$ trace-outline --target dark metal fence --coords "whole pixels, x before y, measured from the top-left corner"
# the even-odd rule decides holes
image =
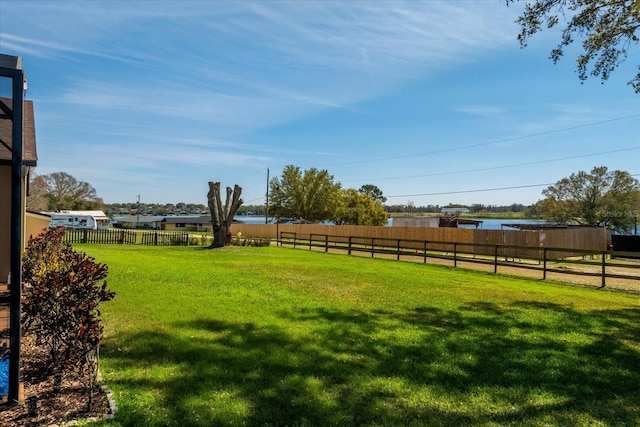
[[[141,233],[141,245],[164,246],[187,246],[189,243],[189,237],[188,233],[172,233],[150,232]]]
[[[87,243],[110,244],[146,245],[159,246],[185,246],[189,244],[189,237],[188,233],[176,232],[158,232],[154,231],[138,232],[127,230],[93,230],[67,229],[64,236],[65,241],[71,243]]]
[[[305,234],[294,232],[280,232],[278,242],[281,246],[286,245],[312,250],[341,251],[351,255],[357,253],[390,258],[419,261],[425,263],[429,260],[450,260],[454,267],[463,262],[491,266],[494,273],[498,273],[498,267],[503,267],[539,271],[542,279],[548,279],[548,273],[555,273],[593,277],[599,279],[600,286],[604,287],[609,279],[618,279],[640,281],[640,264],[615,262],[611,256],[611,251],[601,251],[566,248],[541,247],[537,248],[515,245],[436,241],[348,236],[340,236],[321,234]],[[511,253],[519,253],[517,258],[512,258]],[[583,266],[579,268],[570,268],[575,265]]]

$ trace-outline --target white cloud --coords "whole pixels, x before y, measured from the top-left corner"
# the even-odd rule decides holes
[[[43,55],[77,53],[119,62],[132,60],[131,67],[119,70],[116,64],[108,72],[123,76],[117,84],[103,84],[93,75],[67,89],[66,101],[91,106],[132,108],[163,115],[175,115],[235,126],[247,125],[252,128],[285,122],[328,108],[343,108],[378,96],[409,79],[465,61],[474,61],[484,52],[513,42],[511,10],[505,7],[487,7],[486,3],[466,2],[394,2],[128,2],[114,7],[99,3],[85,3],[81,9],[73,2],[47,3],[40,12],[31,17],[30,38],[4,32],[4,38],[26,49],[40,49]],[[33,3],[24,6],[12,4],[10,9],[32,11]],[[156,77],[142,81],[135,76],[142,71]]]

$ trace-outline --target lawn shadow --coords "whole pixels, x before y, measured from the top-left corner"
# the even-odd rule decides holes
[[[476,302],[447,311],[425,305],[399,312],[304,308],[279,313],[280,324],[234,323],[212,317],[171,324],[178,333],[151,331],[124,333],[106,339],[104,353],[113,367],[132,367],[145,372],[164,368],[176,370],[169,376],[114,377],[110,381],[120,389],[155,390],[167,415],[162,422],[145,419],[154,412],[127,414],[121,425],[359,425],[388,425],[579,424],[584,423],[630,425],[640,424],[640,398],[636,392],[640,379],[640,309],[612,310],[584,313],[565,305],[518,302],[504,305]],[[211,404],[194,415],[194,399]]]

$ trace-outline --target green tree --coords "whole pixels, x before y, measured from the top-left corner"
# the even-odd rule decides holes
[[[366,194],[372,197],[376,201],[384,203],[388,200],[384,197],[383,193],[377,186],[370,184],[362,185],[358,191],[361,193]]]
[[[47,185],[44,176],[34,175],[30,177],[29,184],[28,193],[26,200],[27,209],[31,211],[38,212],[49,211],[49,200],[47,194]]]
[[[617,170],[609,173],[607,167],[593,167],[590,173],[581,171],[559,181],[554,185],[543,190],[544,199],[537,203],[536,209],[546,220],[558,222],[575,222],[579,224],[610,227],[627,231],[631,229],[640,208],[640,182],[627,172]]]
[[[302,173],[298,166],[289,165],[284,168],[281,177],[274,177],[270,182],[270,200],[269,210],[270,216],[277,218],[288,218],[303,219],[313,222],[318,222],[331,219],[339,199],[340,184],[335,182],[333,176],[329,174],[327,170],[319,170],[312,168]]]
[[[560,43],[551,52],[550,57],[556,64],[569,46],[578,38],[582,41],[583,52],[576,59],[579,78],[583,81],[590,75],[601,78],[602,82],[606,81],[619,64],[625,60],[631,47],[638,44],[639,39],[636,33],[640,27],[640,0],[538,0],[534,2],[528,2],[523,13],[516,21],[520,26],[519,40],[521,47],[526,47],[530,37],[546,28],[553,28],[562,22],[565,26],[562,31]],[[640,94],[640,71],[628,83]],[[508,4],[517,0],[506,0]]]
[[[380,200],[375,200],[371,195],[363,193],[354,189],[341,189],[340,200],[336,208],[332,221],[338,225],[359,225],[382,226],[387,224],[387,214]]]
[[[34,177],[30,183],[30,193],[38,196],[35,198],[32,196],[27,197],[27,209],[56,211],[65,210],[85,210],[102,209],[104,205],[102,199],[97,196],[96,191],[89,183],[78,180],[66,172],[55,172],[53,173]],[[43,203],[43,198],[46,198],[46,209],[42,209]]]
[[[482,204],[474,203],[476,204],[472,204],[470,208],[470,211],[474,213],[478,213],[484,210],[485,210],[485,206]]]

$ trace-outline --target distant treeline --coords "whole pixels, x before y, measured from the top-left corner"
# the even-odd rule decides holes
[[[153,216],[186,215],[191,215],[208,214],[208,208],[205,204],[182,203],[173,204],[171,203],[162,204],[154,203],[139,203],[133,202],[131,203],[113,203],[104,205],[105,211],[108,215],[116,216],[121,215],[135,215],[137,214]]]
[[[133,215],[137,214],[155,216],[182,215],[208,215],[209,211],[207,206],[203,204],[183,203],[172,204],[172,203],[161,204],[155,203],[134,203],[121,203],[105,204],[105,210],[107,214],[112,216],[123,215]],[[444,206],[434,205],[423,206],[403,205],[385,205],[385,209],[389,214],[406,213],[410,214],[427,213],[440,213],[443,208],[466,208],[471,213],[520,213],[533,216],[536,214],[534,206],[528,206],[520,204],[502,205],[494,205],[474,204],[470,205],[450,204]],[[238,210],[238,215],[250,215],[263,216],[266,214],[264,205],[244,205]]]
[[[520,204],[502,205],[494,205],[474,204],[470,205],[454,204],[448,204],[443,206],[437,205],[420,206],[400,205],[386,205],[385,208],[389,213],[440,213],[443,208],[464,208],[468,209],[470,213],[479,213],[483,212],[494,213],[524,213],[533,212],[535,206],[528,206]]]

